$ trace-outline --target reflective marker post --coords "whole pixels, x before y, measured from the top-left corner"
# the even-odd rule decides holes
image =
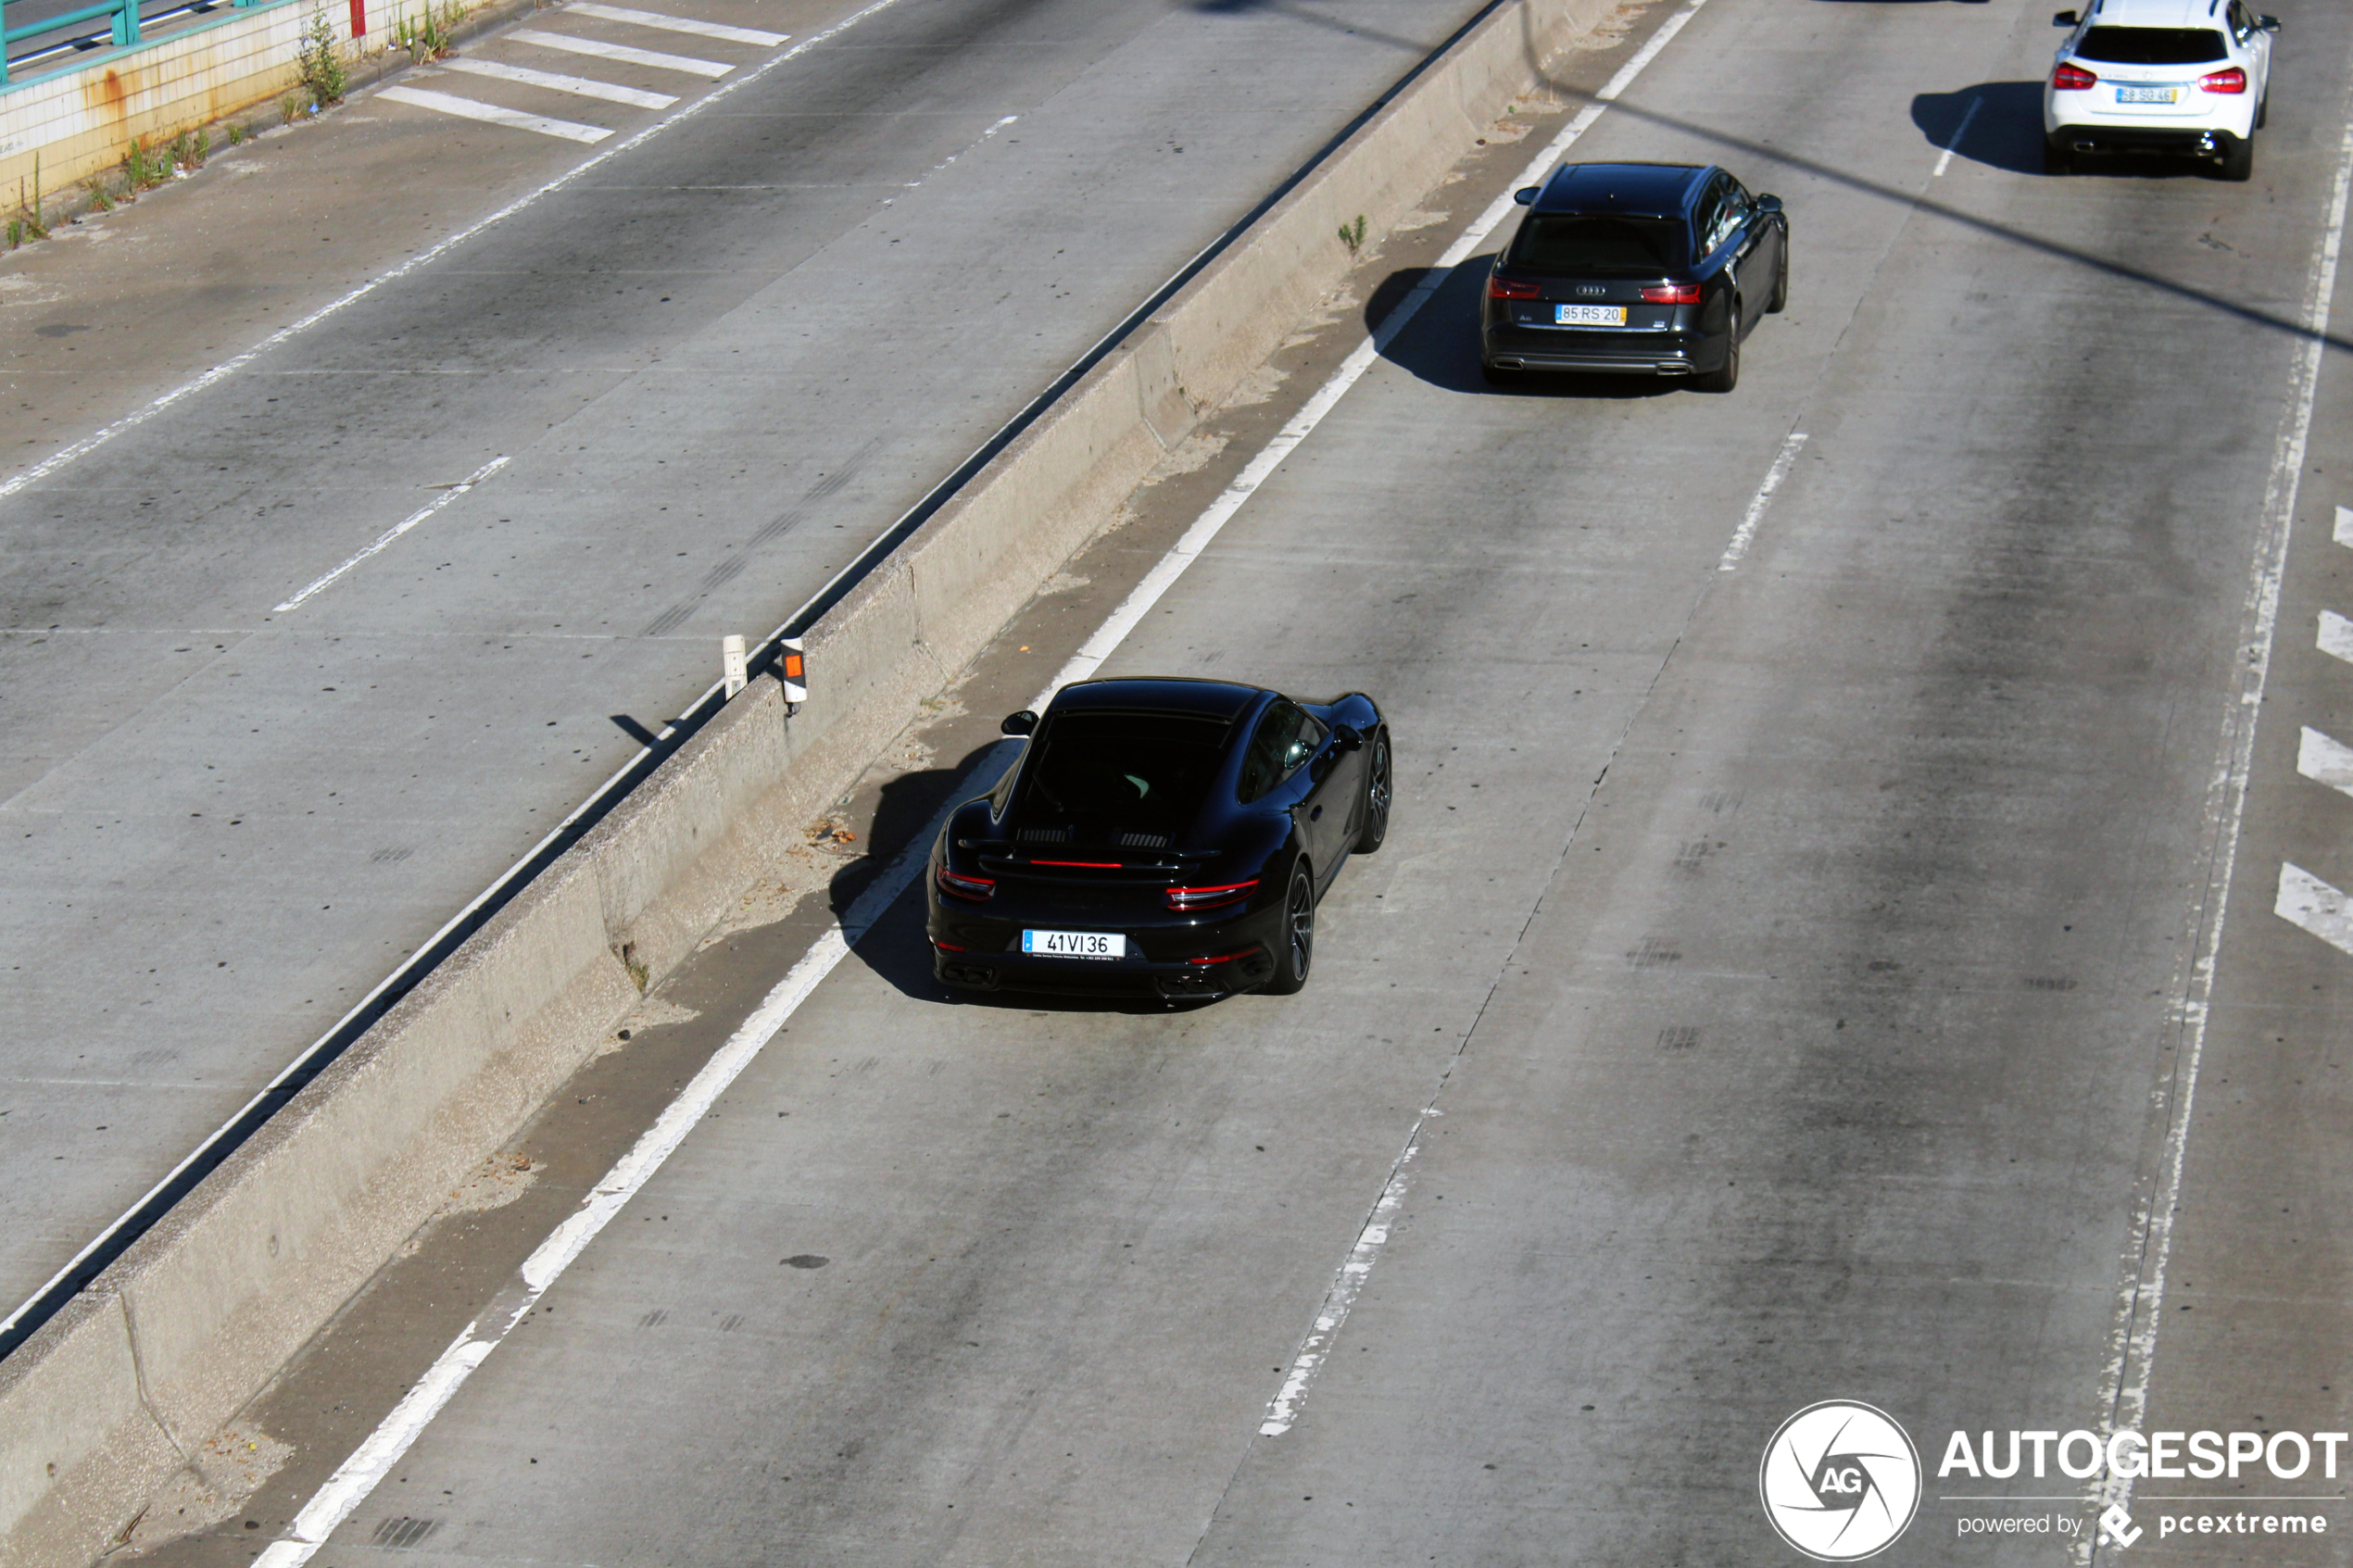
[[[747,659],[745,640],[740,634],[728,634],[723,638],[723,675],[725,699],[731,699],[746,688],[748,682]]]
[[[779,644],[779,674],[789,713],[797,709],[806,699],[804,651],[803,640],[797,637],[782,639]]]

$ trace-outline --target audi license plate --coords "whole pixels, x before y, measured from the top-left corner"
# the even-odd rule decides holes
[[[1555,306],[1555,325],[1625,325],[1627,319],[1627,308],[1622,306],[1609,306],[1561,304]]]
[[[1026,955],[1095,960],[1123,958],[1126,950],[1125,937],[1121,935],[1064,931],[1024,930],[1021,948]]]
[[[2171,104],[2177,101],[2177,89],[2171,87],[2143,87],[2119,86],[2116,90],[2117,101],[2120,104]]]

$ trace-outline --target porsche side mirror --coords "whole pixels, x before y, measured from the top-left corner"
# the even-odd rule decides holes
[[[2282,23],[2278,16],[2263,15],[2258,18],[2257,24],[2258,30],[2266,32],[2278,32],[2281,29]]]
[[[1350,726],[1340,725],[1335,729],[1335,741],[1340,751],[1353,752],[1361,749],[1364,744],[1364,738],[1361,733]]]
[[[1541,193],[1541,186],[1532,185],[1517,189],[1514,194],[1514,199],[1516,204],[1523,207],[1531,206]]]
[[[2079,17],[2077,11],[2070,9],[2055,12],[2052,25],[2070,28],[2079,24]]]
[[[1757,207],[1762,212],[1768,214],[1776,214],[1784,211],[1784,202],[1777,194],[1760,194],[1756,199]]]
[[[1031,710],[1021,710],[1007,716],[1001,721],[1000,731],[1004,735],[1024,736],[1031,734],[1035,731],[1038,719],[1038,714]]]

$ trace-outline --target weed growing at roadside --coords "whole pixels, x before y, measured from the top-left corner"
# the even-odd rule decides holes
[[[1360,213],[1352,223],[1344,223],[1339,227],[1339,236],[1353,255],[1362,246],[1366,231],[1366,218]]]
[[[323,9],[314,10],[305,30],[297,62],[298,74],[313,103],[321,107],[341,102],[349,82],[333,29]]]
[[[226,139],[229,145],[233,148],[240,144],[245,138],[243,128],[234,121],[226,126]]]
[[[45,204],[41,185],[40,158],[36,152],[31,180],[31,192],[28,199],[24,181],[19,181],[19,216],[7,224],[8,245],[13,249],[28,239],[39,240],[47,237],[48,232],[44,212]]]
[[[395,44],[408,52],[413,63],[420,64],[447,56],[451,51],[454,31],[469,10],[457,0],[450,0],[437,12],[428,0],[414,20],[403,15],[395,24]]]
[[[173,165],[171,155],[149,149],[143,142],[134,141],[127,150],[121,165],[127,197],[154,187],[170,177]]]
[[[283,123],[290,124],[302,118],[312,106],[308,97],[301,91],[290,91],[282,96],[278,103]]]

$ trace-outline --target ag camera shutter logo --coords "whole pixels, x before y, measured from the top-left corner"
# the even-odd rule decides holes
[[[1921,1467],[1915,1446],[1899,1424],[1875,1407],[1853,1401],[1828,1400],[1806,1408],[1785,1421],[1768,1444],[1759,1471],[1759,1493],[1767,1517],[1782,1539],[1802,1554],[1819,1562],[1844,1562],[1869,1558],[1896,1541],[1915,1517],[1921,1493]]]

